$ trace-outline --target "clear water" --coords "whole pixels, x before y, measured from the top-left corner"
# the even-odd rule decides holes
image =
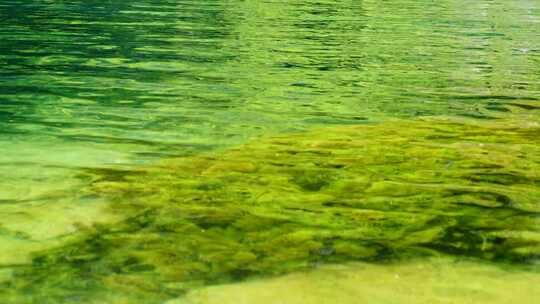
[[[0,1],[0,247],[0,298],[6,303],[121,303],[160,303],[211,285],[240,282],[318,268],[318,264],[389,263],[440,254],[467,259],[533,275],[539,254],[539,213],[540,5],[537,1],[370,1],[182,1],[178,0],[130,1],[15,1]],[[193,235],[193,244],[173,248],[166,244],[187,242],[176,234],[165,236],[153,246],[135,250],[132,243],[110,236],[102,249],[92,247],[92,235],[108,235],[116,229],[148,239],[145,229],[158,231],[176,203],[183,220],[173,220],[171,231]],[[387,218],[393,224],[354,232],[364,221],[321,215],[339,208],[340,214],[353,214],[363,202],[363,210],[378,211],[374,218]],[[310,237],[300,238],[311,242],[297,252],[274,250],[291,244],[270,241],[276,236],[305,231]],[[252,221],[261,221],[260,237],[269,247],[243,243]],[[126,220],[150,210],[154,213],[143,227],[131,227]],[[207,238],[177,223],[217,230]],[[162,252],[206,257],[166,261]],[[285,151],[297,151],[291,156],[275,155],[277,139],[285,141]],[[208,246],[230,238],[241,245]],[[267,178],[268,193],[261,191],[260,176]],[[406,219],[395,224],[395,212],[407,214]],[[246,250],[238,257],[222,247]],[[94,257],[88,260],[68,259],[70,255]],[[344,236],[339,230],[360,235],[355,239]],[[275,216],[294,225],[275,224]],[[117,266],[128,261],[141,267]],[[342,152],[324,150],[341,145]],[[252,264],[248,271],[237,264]],[[172,271],[160,268],[170,262]],[[232,197],[234,202],[214,202]]]

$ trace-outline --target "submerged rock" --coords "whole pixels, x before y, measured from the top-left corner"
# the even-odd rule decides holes
[[[507,264],[535,266],[539,258],[540,170],[540,126],[530,121],[525,123],[519,120],[480,123],[439,119],[426,119],[413,121],[397,120],[380,124],[323,128],[309,132],[266,138],[217,154],[169,159],[156,166],[139,169],[120,178],[107,176],[107,171],[88,171],[95,181],[84,193],[105,197],[111,201],[109,212],[121,220],[113,224],[104,224],[83,228],[62,245],[36,254],[32,265],[17,268],[11,279],[0,283],[0,297],[3,303],[40,303],[46,298],[57,304],[72,296],[89,303],[143,302],[155,303],[180,296],[198,286],[232,282],[254,277],[269,276],[313,268],[322,264],[352,261],[378,262],[403,261],[413,258],[434,256],[442,253]]]
[[[342,265],[327,265],[313,271],[295,273],[277,278],[249,281],[242,283],[223,285],[194,289],[182,298],[167,301],[166,304],[282,304],[312,304],[335,303],[351,304],[360,303],[382,304],[393,303],[397,304],[410,303],[418,304],[447,303],[501,304],[506,303],[517,303],[530,304],[537,303],[540,293],[540,273],[507,270],[474,261],[457,261],[447,258],[441,258],[385,265],[354,263]]]

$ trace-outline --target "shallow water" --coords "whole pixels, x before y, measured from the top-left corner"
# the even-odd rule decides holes
[[[6,303],[140,302],[159,303],[211,285],[243,281],[349,262],[405,263],[414,258],[448,255],[491,267],[506,267],[530,276],[537,276],[539,251],[540,77],[540,5],[535,1],[318,1],[185,1],[175,0],[100,1],[30,1],[0,2],[0,247],[0,298]]]
[[[410,262],[394,265],[377,265],[361,263],[342,265],[324,266],[310,272],[301,272],[272,279],[256,280],[243,284],[220,285],[191,291],[186,297],[169,301],[167,304],[217,303],[224,304],[272,303],[305,304],[332,303],[423,303],[535,303],[540,295],[540,291],[537,287],[539,276],[528,273],[511,271],[484,264],[465,261],[456,261],[441,257],[436,259]],[[276,293],[280,295],[280,299],[276,301]],[[516,293],[508,293],[509,289]]]

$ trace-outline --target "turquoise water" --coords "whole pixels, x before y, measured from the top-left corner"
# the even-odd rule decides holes
[[[279,180],[288,178],[304,192],[316,191],[348,201],[339,203],[346,213],[358,201],[383,197],[394,189],[384,184],[361,198],[343,197],[346,190],[333,181],[365,174],[358,169],[311,174],[310,162],[339,163],[339,156],[290,159],[303,167],[293,172],[248,167],[231,167],[230,162],[272,163],[265,151],[273,151],[272,137],[305,135],[308,140],[325,140],[356,128],[380,141],[351,136],[350,141],[382,148],[372,151],[346,145],[345,151],[385,156],[383,168],[370,169],[391,182],[411,181],[463,186],[478,182],[476,192],[492,193],[469,199],[480,205],[497,208],[501,202],[509,206],[494,211],[497,222],[462,229],[511,230],[517,225],[504,220],[509,211],[527,224],[517,227],[527,246],[493,247],[502,260],[512,259],[519,267],[536,263],[538,252],[538,124],[540,100],[540,3],[528,0],[510,1],[370,1],[182,1],[178,0],[130,1],[26,1],[0,2],[0,243],[4,253],[0,253],[0,281],[4,278],[10,301],[43,303],[49,294],[53,303],[94,301],[114,302],[93,285],[108,268],[92,279],[92,288],[55,285],[29,284],[24,274],[18,283],[17,268],[27,273],[45,271],[36,265],[36,256],[64,247],[67,240],[85,238],[85,229],[98,222],[110,228],[134,214],[132,209],[110,212],[110,206],[134,199],[124,190],[145,187],[165,194],[148,198],[160,206],[170,203],[169,195],[191,197],[195,192],[174,192],[174,185],[208,176],[183,164],[210,157],[200,166],[212,169],[202,191],[212,198],[233,195],[205,188],[209,182],[258,191],[260,184],[237,185],[220,171],[247,173],[246,181],[260,170],[269,176],[272,196],[285,196],[293,190]],[[419,158],[438,157],[448,171],[477,153],[469,145],[495,144],[477,149],[485,154],[476,160],[502,167],[469,167],[472,178],[438,179],[429,172],[440,170],[438,162],[394,164],[391,155],[414,155]],[[226,271],[199,271],[197,287],[274,275],[305,269],[300,262],[276,271],[274,264],[257,263],[242,256],[255,265],[251,275],[229,276]],[[151,303],[179,296],[192,287],[177,292],[157,288],[140,298]],[[494,260],[475,249],[453,251],[441,245],[433,250],[446,254]],[[466,213],[470,222],[482,216],[482,210],[455,209],[435,204],[433,212]],[[421,150],[394,142],[401,137],[420,145],[447,145],[448,152]],[[441,117],[457,122],[455,128],[440,127],[451,140],[438,142],[445,137],[437,131],[425,135],[422,129],[439,126]],[[328,262],[340,263],[373,260],[373,253],[354,255],[346,254]],[[295,204],[317,201],[324,213],[332,206],[322,198],[305,197],[293,191]],[[422,188],[415,189],[433,201],[448,197]],[[148,179],[128,178],[141,170],[153,172]],[[315,219],[301,213],[297,229]],[[188,245],[189,250],[211,255],[211,249]],[[330,245],[314,246],[331,256],[336,249]],[[165,166],[184,168],[182,173],[156,170]],[[249,155],[236,155],[230,151],[244,146]],[[517,159],[505,159],[501,151],[514,151]],[[291,151],[305,151],[313,148],[291,144]],[[212,217],[207,210],[191,211],[202,217]],[[389,240],[385,233],[399,229],[388,226],[380,239]],[[166,279],[144,278],[160,286]],[[360,128],[380,125],[372,134]],[[479,127],[477,134],[464,130],[465,126]],[[104,287],[114,294],[121,284]],[[127,182],[120,187],[102,181]],[[373,209],[389,213],[389,208],[369,206]],[[118,187],[125,192],[104,195]],[[529,248],[515,255],[514,247]],[[292,207],[274,202],[276,209]],[[80,296],[73,298],[58,296],[65,293]],[[45,274],[60,279],[63,273]],[[384,199],[369,204],[389,204]],[[510,197],[511,203],[493,193]],[[435,118],[416,126],[416,121]],[[397,150],[384,148],[391,142]],[[135,203],[142,211],[150,207]],[[188,276],[177,280],[194,281]],[[414,249],[408,255],[420,255]],[[271,211],[263,209],[258,216]]]

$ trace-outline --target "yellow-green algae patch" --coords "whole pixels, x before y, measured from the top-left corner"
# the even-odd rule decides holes
[[[0,297],[3,303],[157,303],[180,296],[199,287],[316,268],[323,264],[356,261],[377,263],[401,261],[444,254],[469,257],[499,265],[510,265],[536,274],[540,250],[540,127],[537,120],[527,115],[526,119],[499,120],[483,123],[450,119],[396,120],[381,124],[319,128],[308,132],[264,138],[221,153],[170,159],[158,165],[137,170],[89,169],[86,173],[93,180],[91,188],[82,190],[82,195],[102,196],[110,201],[110,214],[125,219],[114,224],[84,225],[62,245],[36,254],[31,265],[18,266],[0,286]]]
[[[425,260],[386,265],[362,263],[353,263],[342,265],[325,265],[315,270],[296,273],[272,279],[254,280],[241,283],[212,286],[191,291],[184,297],[166,302],[168,304],[319,304],[333,303],[352,304],[362,303],[379,304],[498,304],[514,303],[527,304],[537,303],[540,296],[540,274],[508,270],[492,265],[469,261],[459,261],[447,258]]]

